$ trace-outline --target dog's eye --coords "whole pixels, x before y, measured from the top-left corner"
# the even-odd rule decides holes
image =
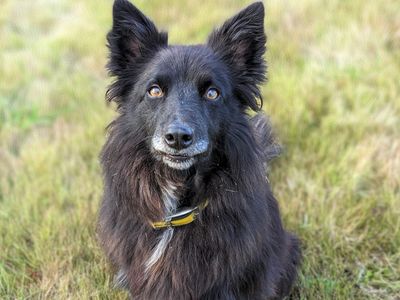
[[[149,96],[153,98],[159,98],[163,96],[164,94],[161,88],[157,85],[153,85],[153,87],[152,85],[148,91]]]
[[[206,91],[205,96],[208,100],[216,100],[219,96],[220,95],[219,91],[215,88],[210,88]]]

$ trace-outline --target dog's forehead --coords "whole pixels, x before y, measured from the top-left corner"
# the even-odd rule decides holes
[[[183,46],[180,45],[176,46],[170,46],[161,50],[158,55],[160,64],[161,63],[169,65],[173,65],[176,67],[184,67],[201,65],[205,65],[211,63],[215,61],[215,57],[212,51],[208,48],[202,45],[197,45]]]
[[[212,77],[218,77],[224,72],[224,68],[218,60],[214,53],[208,47],[201,45],[195,45],[193,46],[170,46],[158,52],[152,63],[153,70],[168,74],[174,78],[196,80],[194,79],[207,76]]]

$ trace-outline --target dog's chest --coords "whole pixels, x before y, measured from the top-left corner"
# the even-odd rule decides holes
[[[174,228],[168,228],[160,232],[156,246],[153,248],[151,253],[145,263],[145,272],[148,272],[154,264],[156,264],[159,259],[163,256],[166,250],[168,245],[173,237],[174,232]],[[165,209],[165,214],[166,216],[174,213],[177,207],[178,202],[177,193],[177,188],[171,183],[167,183],[162,189],[163,196],[162,197],[164,203]]]

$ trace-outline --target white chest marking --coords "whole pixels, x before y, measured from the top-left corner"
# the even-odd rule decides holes
[[[161,258],[173,236],[174,228],[166,228],[163,232],[159,239],[158,244],[154,247],[151,255],[145,264],[145,270],[146,272]],[[171,184],[168,184],[167,187],[163,188],[163,199],[165,206],[165,213],[166,215],[174,213],[177,205],[177,200],[175,194],[176,187]]]

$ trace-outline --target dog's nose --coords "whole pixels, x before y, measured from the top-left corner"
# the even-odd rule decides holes
[[[188,147],[192,144],[193,140],[193,130],[189,127],[187,125],[181,124],[174,124],[170,126],[169,126],[165,134],[164,138],[165,142],[168,146],[177,150],[180,150]]]

